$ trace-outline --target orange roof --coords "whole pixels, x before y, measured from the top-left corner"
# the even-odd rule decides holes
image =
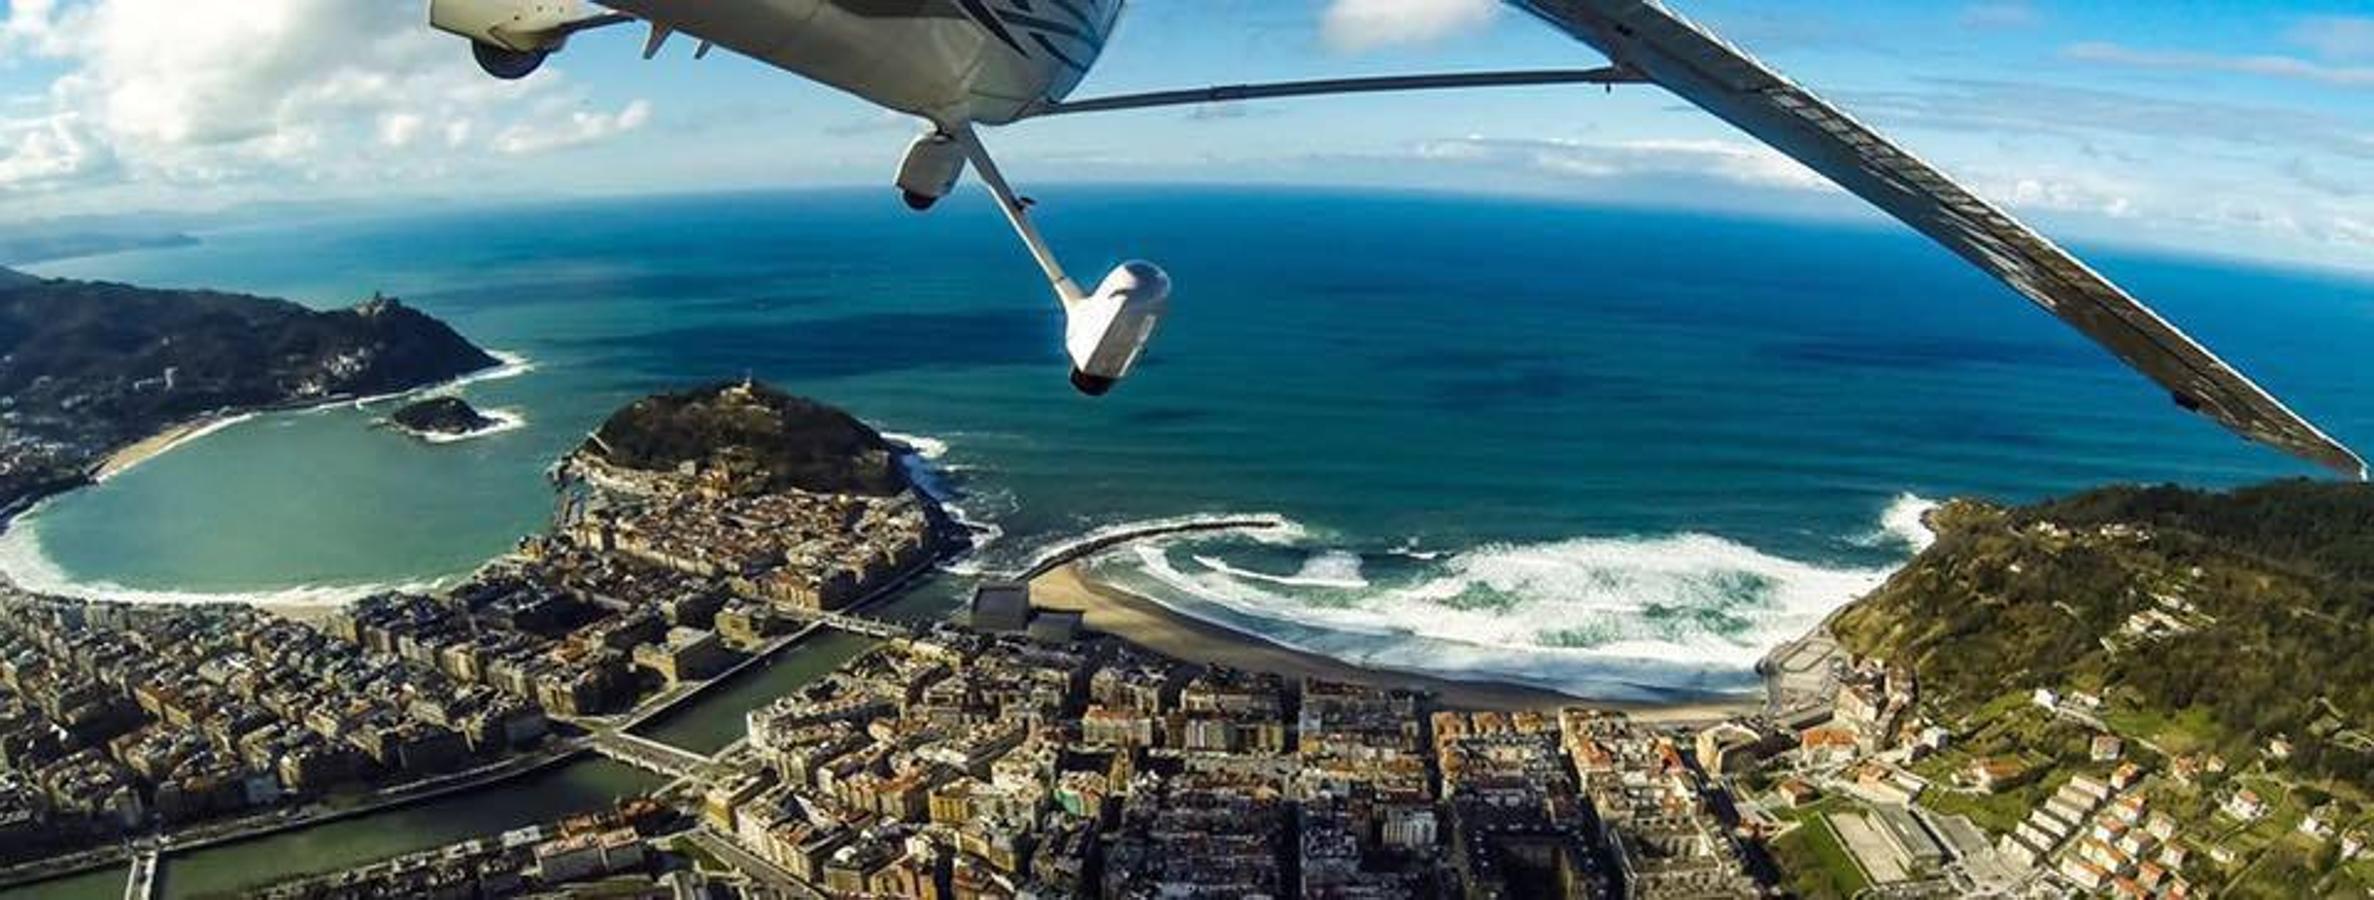
[[[1805,730],[1801,735],[1801,746],[1810,749],[1816,749],[1828,747],[1852,747],[1856,745],[1856,737],[1852,730],[1840,727],[1825,727]]]

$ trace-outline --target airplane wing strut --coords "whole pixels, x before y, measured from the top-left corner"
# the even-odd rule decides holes
[[[1618,66],[1587,69],[1476,72],[1333,79],[1259,84],[1241,84],[1092,98],[1053,103],[1032,114],[1037,117],[1259,99],[1362,93],[1568,84],[1625,84],[1643,81],[1638,75]]]

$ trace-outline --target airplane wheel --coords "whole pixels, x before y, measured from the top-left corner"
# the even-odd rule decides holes
[[[930,196],[911,191],[902,191],[902,197],[906,205],[912,210],[919,212],[927,211],[933,208],[940,198]]]
[[[1086,396],[1093,397],[1101,397],[1111,392],[1118,383],[1117,379],[1096,376],[1075,368],[1070,375],[1070,381],[1077,391]]]
[[[479,66],[490,76],[503,80],[518,80],[526,77],[539,69],[549,54],[544,51],[516,51],[486,43],[473,42],[473,55]]]

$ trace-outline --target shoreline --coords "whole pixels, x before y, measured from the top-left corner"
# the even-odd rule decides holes
[[[88,471],[88,479],[93,483],[104,482],[183,445],[261,415],[265,410],[212,413],[171,425],[149,436],[111,451]]]
[[[1670,699],[1620,700],[1588,697],[1509,681],[1474,679],[1357,664],[1290,646],[1178,612],[1137,593],[1092,578],[1076,563],[1077,557],[1129,540],[1108,536],[1101,542],[1093,538],[1070,546],[1071,554],[1042,554],[1023,577],[1032,584],[1038,607],[1084,612],[1088,628],[1178,660],[1213,663],[1248,670],[1426,692],[1453,709],[1546,710],[1575,706],[1619,710],[1651,723],[1707,723],[1765,711],[1764,690],[1736,696],[1678,693]],[[172,449],[265,412],[369,402],[341,396],[278,409],[224,413],[182,423],[113,453],[92,480],[117,474]],[[292,620],[317,623],[344,603],[227,596],[221,602],[243,603]],[[945,443],[902,434],[895,439],[907,468],[926,468],[945,451]],[[926,479],[916,479],[915,489],[939,512],[934,518],[978,542],[980,537],[949,514],[950,499],[925,488]],[[459,382],[506,376],[529,368],[525,361],[506,354],[503,366],[462,377]],[[1198,527],[1281,527],[1283,520],[1264,516],[1239,522],[1206,523]],[[935,568],[963,578],[950,564],[963,555],[960,551],[939,559]],[[409,395],[449,386],[451,382],[414,389]]]
[[[1732,698],[1709,696],[1663,701],[1628,701],[1587,698],[1530,686],[1483,680],[1468,681],[1427,674],[1361,666],[1285,646],[1171,611],[1158,603],[1087,577],[1076,564],[1065,564],[1030,579],[1034,608],[1085,613],[1086,627],[1156,653],[1185,661],[1212,663],[1239,669],[1433,693],[1445,708],[1493,710],[1549,710],[1577,706],[1623,711],[1636,720],[1657,724],[1705,723],[1762,712],[1763,699],[1755,694]]]
[[[15,536],[20,519],[73,492],[98,485],[183,446],[229,428],[266,415],[301,414],[350,404],[360,409],[370,403],[458,388],[479,382],[508,379],[532,372],[537,365],[524,355],[511,351],[487,350],[496,363],[438,381],[380,395],[366,396],[347,394],[284,401],[252,407],[214,410],[167,426],[143,438],[111,449],[84,466],[77,476],[49,484],[13,499],[0,513],[0,535]],[[421,584],[355,586],[351,589],[305,586],[255,593],[193,594],[131,590],[105,593],[54,584],[28,585],[21,568],[0,566],[0,583],[16,590],[89,600],[200,605],[215,603],[242,604],[301,622],[316,623],[355,598],[381,590],[421,589]],[[496,427],[467,436],[480,437],[526,427],[525,415],[509,413]],[[326,599],[296,599],[291,596],[325,591],[353,594]],[[173,594],[166,599],[128,599],[115,594]],[[37,562],[50,567],[45,553]]]
[[[509,351],[483,350],[496,363],[431,383],[379,395],[345,394],[272,403],[249,408],[216,410],[166,427],[149,436],[111,450],[85,471],[89,483],[103,482],[181,446],[259,416],[283,413],[302,413],[351,403],[359,408],[393,399],[458,388],[481,382],[510,379],[534,371],[535,363],[524,355]],[[525,426],[525,416],[515,416],[518,421],[498,421],[498,425],[462,437],[476,437]]]
[[[522,429],[528,424],[524,414],[512,409],[488,409],[480,413],[492,423],[483,427],[463,432],[448,432],[416,430],[389,419],[378,420],[375,424],[432,446],[446,446]]]

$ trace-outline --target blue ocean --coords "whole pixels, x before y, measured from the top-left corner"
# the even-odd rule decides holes
[[[514,430],[439,446],[372,426],[393,407],[384,401],[247,419],[40,509],[0,539],[0,565],[23,583],[52,590],[163,600],[226,597],[324,601],[457,577],[544,525],[553,502],[543,472],[613,409],[647,392],[749,374],[842,406],[925,450],[984,543],[938,590],[1102,526],[1187,516],[1274,512],[1294,528],[1138,546],[1099,559],[1097,574],[1189,614],[1346,659],[1463,677],[1507,678],[1607,698],[1746,688],[1754,659],[1884,578],[1928,540],[1918,516],[1934,500],[1967,494],[2021,502],[2119,480],[2221,486],[2318,473],[2199,421],[2026,302],[1910,233],[1885,223],[1819,224],[1436,195],[1100,187],[1051,192],[1042,221],[1084,281],[1130,257],[1160,260],[1178,283],[1173,314],[1142,370],[1111,397],[1090,401],[1066,385],[1057,309],[987,199],[969,195],[920,217],[877,190],[600,200],[328,220],[210,233],[197,245],[37,266],[41,274],[253,292],[335,307],[384,290],[443,318],[517,365],[449,390],[521,421]],[[2346,441],[2374,446],[2374,283],[2356,278],[2080,247],[2081,253]]]

